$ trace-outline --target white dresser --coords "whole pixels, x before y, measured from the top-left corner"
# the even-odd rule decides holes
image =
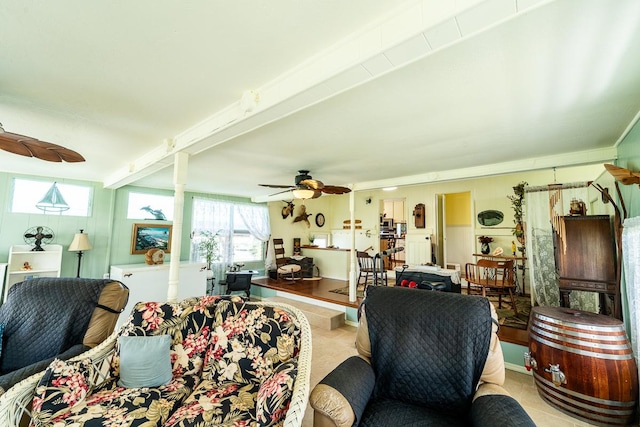
[[[123,282],[129,289],[130,293],[128,303],[118,320],[118,326],[124,323],[133,307],[137,302],[146,301],[163,302],[167,301],[169,274],[169,263],[158,265],[137,264],[123,265],[111,265],[109,278]],[[178,294],[178,301],[190,297],[206,295],[206,267],[204,263],[181,263],[179,275]]]

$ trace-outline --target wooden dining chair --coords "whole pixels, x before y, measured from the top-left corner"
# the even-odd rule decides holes
[[[302,272],[301,266],[289,263],[289,259],[285,256],[285,252],[283,239],[279,238],[274,238],[273,240],[277,273],[277,279],[297,280],[302,279]]]
[[[381,260],[370,256],[367,252],[361,251],[357,251],[357,258],[359,270],[358,285],[364,285],[366,290],[367,285],[372,283],[376,283],[387,286],[387,278],[386,271],[383,266]],[[381,261],[376,264],[377,260]]]
[[[502,308],[502,296],[509,296],[511,305],[514,312],[517,316],[517,307],[514,294],[515,288],[515,283],[513,279],[513,260],[500,261],[487,259],[481,259],[474,263],[467,263],[465,269],[468,294],[480,294],[485,297],[492,296],[498,296],[498,308]]]

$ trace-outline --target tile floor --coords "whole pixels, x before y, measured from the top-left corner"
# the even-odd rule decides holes
[[[313,349],[312,356],[311,389],[328,373],[343,360],[352,355],[357,354],[354,345],[356,328],[351,326],[345,326],[341,328],[330,331],[312,327],[312,341]],[[546,403],[539,397],[534,385],[532,377],[518,372],[507,370],[505,387],[515,399],[519,401],[538,427],[583,427],[592,425],[570,417],[560,412]],[[308,405],[303,422],[303,427],[311,427],[313,423],[313,409]]]

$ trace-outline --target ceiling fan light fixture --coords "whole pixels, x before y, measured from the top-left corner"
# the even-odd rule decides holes
[[[298,199],[309,199],[313,198],[315,194],[315,190],[305,189],[294,189],[292,192],[294,197]]]

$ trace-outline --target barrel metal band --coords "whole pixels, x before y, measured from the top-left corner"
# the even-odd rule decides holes
[[[628,339],[626,334],[614,335],[605,335],[595,334],[573,331],[554,326],[548,324],[544,324],[544,329],[559,333],[576,337],[580,337],[604,341],[625,341]],[[622,332],[619,328],[616,332]],[[542,327],[542,325],[538,325]]]
[[[539,336],[533,336],[533,338],[546,345],[553,348],[577,354],[601,359],[614,360],[628,360],[633,358],[633,354],[609,354],[583,350],[565,346],[546,339]],[[533,327],[531,329],[532,332],[536,332],[544,336],[543,332],[536,329],[538,328]]]
[[[612,326],[601,326],[582,324],[571,322],[564,321],[562,320],[544,315],[543,314],[535,313],[535,317],[536,316],[545,321],[579,329],[586,329],[594,331],[600,331],[605,333],[609,332],[619,332],[622,325]]]
[[[564,387],[560,388],[556,387],[554,384],[538,374],[539,373],[534,372],[534,377],[536,381],[540,383],[539,386],[543,387],[545,391],[555,396],[561,400],[566,401],[567,397],[562,394],[567,394],[580,399],[598,404],[619,407],[622,409],[608,409],[599,407],[598,410],[604,413],[615,415],[630,415],[633,413],[635,406],[635,402],[619,401],[615,401],[604,399],[595,398],[595,397],[582,394]],[[595,409],[590,404],[575,401],[571,401],[571,404],[583,408],[590,410]],[[562,393],[557,392],[561,389]]]
[[[533,331],[548,338],[557,340],[572,344],[581,345],[585,347],[590,347],[598,349],[613,350],[629,350],[629,353],[631,353],[630,347],[627,341],[620,344],[603,344],[595,342],[589,342],[565,337],[561,335],[554,334],[541,329],[537,326],[533,325],[530,329]]]

